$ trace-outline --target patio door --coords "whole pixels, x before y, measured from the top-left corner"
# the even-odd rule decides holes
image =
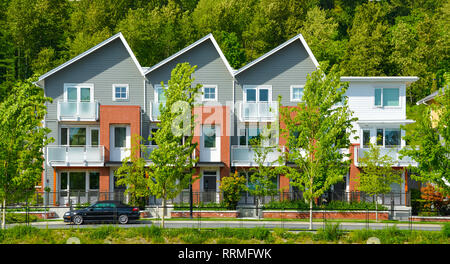
[[[113,125],[110,129],[110,161],[121,161],[125,158],[130,156],[131,152],[130,150],[131,146],[130,125]]]

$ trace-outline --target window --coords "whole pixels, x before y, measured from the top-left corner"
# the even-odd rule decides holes
[[[377,129],[377,134],[376,132],[377,138],[376,137],[377,146],[382,146],[383,144],[384,133],[383,129]]]
[[[400,129],[385,129],[385,147],[388,148],[392,148],[399,147],[401,144],[401,136]]]
[[[90,172],[89,175],[89,189],[91,189],[95,190],[99,189],[99,172]]]
[[[363,130],[363,148],[367,148],[369,147],[370,139],[370,130]]]
[[[304,91],[304,86],[302,85],[292,85],[291,88],[291,101],[294,102],[298,102],[302,101],[302,99]]]
[[[208,126],[210,125],[206,125],[204,126],[203,127],[203,131],[204,147],[207,148],[215,148],[216,146],[216,130],[214,125]]]
[[[122,148],[126,147],[126,127],[114,127],[114,137],[115,145],[113,145],[117,148]]]
[[[160,103],[161,103],[165,104],[166,100],[163,87],[160,85],[155,85],[155,95],[154,93],[155,98],[155,102]]]
[[[376,88],[375,91],[374,98],[374,102],[375,106],[379,107],[392,106],[400,106],[399,99],[399,88]]]
[[[99,129],[92,129],[91,132],[91,146],[98,146],[99,144]]]
[[[261,139],[262,128],[256,126],[250,125],[246,125],[245,129],[243,127],[239,129],[239,145],[242,146],[250,146],[252,142],[252,139]],[[277,138],[276,131],[271,130],[269,136],[263,140],[262,145],[265,146],[273,146],[277,145]],[[271,127],[267,127],[268,130]]]
[[[93,84],[64,84],[64,100],[68,102],[91,102],[93,99],[93,93],[94,89]]]
[[[158,128],[152,128],[151,130],[151,134],[152,138],[153,138],[158,130]],[[157,145],[155,140],[152,140],[151,143],[151,145],[155,146]]]
[[[204,85],[203,88],[203,100],[206,101],[217,101],[217,85]]]
[[[128,100],[129,90],[129,88],[128,84],[113,84],[113,101],[121,101]]]
[[[68,126],[66,127],[60,127],[60,145],[65,146],[99,146],[99,127],[80,127]]]
[[[86,128],[74,127],[65,127],[61,128],[61,145],[78,146],[85,146],[86,144]]]

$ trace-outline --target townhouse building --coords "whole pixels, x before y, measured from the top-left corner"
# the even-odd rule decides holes
[[[200,158],[196,166],[196,175],[201,177],[191,186],[194,192],[213,194],[203,197],[202,201],[219,201],[219,191],[220,179],[235,171],[246,171],[255,165],[255,154],[250,145],[250,139],[258,135],[263,125],[279,121],[279,107],[296,106],[301,99],[307,76],[320,66],[302,36],[298,35],[239,69],[232,69],[211,33],[151,67],[141,67],[122,34],[119,33],[39,77],[36,85],[42,87],[46,96],[53,98],[53,102],[47,104],[48,111],[43,124],[52,130],[50,136],[56,140],[46,148],[42,186],[52,189],[50,203],[59,204],[76,203],[69,195],[77,192],[82,193],[81,203],[101,199],[101,194],[110,199],[125,188],[116,184],[114,172],[122,163],[122,159],[129,155],[133,134],[146,138],[157,129],[159,110],[158,105],[165,102],[162,83],[167,84],[172,70],[178,63],[187,62],[197,66],[194,76],[194,84],[202,84],[202,94],[197,98],[194,113],[197,117],[194,140],[199,144],[194,154]],[[396,191],[408,191],[406,167],[414,161],[398,158],[398,149],[405,146],[400,126],[413,121],[406,119],[406,86],[415,81],[417,77],[342,77],[341,81],[349,82],[348,96],[350,108],[359,119],[354,125],[360,139],[353,139],[349,152],[353,161],[345,181],[340,188],[347,191],[356,190],[351,180],[359,174],[358,159],[363,156],[369,141],[383,147],[383,151],[396,159],[396,168],[404,170],[405,185],[396,187]],[[287,178],[281,175],[276,178],[277,188],[288,192],[293,191]],[[286,141],[282,138],[275,138],[270,144],[284,148]],[[269,161],[275,161],[281,153],[274,151],[268,157]],[[151,142],[145,142],[149,151],[158,147]],[[278,96],[282,97],[281,106],[277,104]],[[382,135],[382,141],[375,139]]]

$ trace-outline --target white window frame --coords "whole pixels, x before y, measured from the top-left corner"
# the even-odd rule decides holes
[[[113,101],[129,101],[129,84],[112,84],[112,95]],[[116,87],[126,87],[126,98],[117,98],[116,95]]]
[[[218,85],[203,85],[202,90],[202,101],[218,101]],[[214,98],[205,98],[205,88],[213,88],[215,89]]]
[[[269,90],[268,99],[268,103],[272,102],[272,85],[244,85],[243,88],[243,102],[248,102],[247,99],[247,90],[252,89],[256,89],[256,101],[250,103],[260,103],[261,101],[259,100],[260,94],[259,90],[262,89],[267,89]]]
[[[67,89],[73,87],[77,89],[77,102],[81,102],[81,88],[90,88],[90,102],[94,102],[94,84],[90,83],[64,83],[64,101],[66,102],[68,101],[67,94]]]
[[[373,92],[373,104],[375,108],[400,108],[402,107],[401,100],[401,88],[399,87],[388,87],[384,86],[382,87],[374,87]],[[384,89],[398,89],[398,95],[399,93],[398,100],[398,106],[386,106],[383,104],[384,94]],[[376,100],[376,98],[375,94],[377,89],[381,89],[381,105],[377,105],[375,104]]]
[[[158,92],[156,92],[160,89],[163,89],[163,86],[159,84],[158,85],[154,85],[154,101],[155,103],[159,103],[158,94]],[[165,86],[164,89],[167,89],[167,86]]]
[[[294,93],[294,89],[297,88],[302,88],[304,93],[304,85],[291,85],[290,88],[290,101],[293,102],[304,102],[304,100],[300,99],[296,99],[293,97]]]
[[[95,126],[77,125],[61,125],[58,132],[59,134],[59,145],[63,146],[61,142],[62,136],[62,132],[60,131],[64,128],[67,128],[68,130],[67,137],[67,145],[63,145],[66,146],[71,146],[69,145],[69,141],[70,135],[69,134],[70,128],[85,128],[86,130],[86,145],[84,145],[89,147],[92,146],[91,137],[91,131],[94,130],[98,130],[99,132],[99,142],[98,146],[101,146],[100,141],[101,134],[100,133],[100,128],[99,126]]]

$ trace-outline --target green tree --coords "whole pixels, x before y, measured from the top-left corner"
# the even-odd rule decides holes
[[[195,123],[192,113],[195,97],[200,93],[201,85],[191,86],[194,80],[192,76],[195,70],[196,66],[191,67],[188,62],[177,65],[172,71],[171,78],[168,82],[167,89],[163,83],[164,94],[167,99],[165,105],[160,104],[160,118],[161,122],[158,125],[158,130],[150,136],[149,141],[155,141],[158,146],[150,153],[149,158],[152,162],[149,166],[148,171],[149,176],[147,181],[151,194],[162,199],[163,210],[165,210],[167,199],[175,198],[180,192],[188,186],[195,172],[193,154],[197,144],[192,142]],[[162,219],[162,225],[164,228],[164,213]]]
[[[417,168],[410,168],[418,171],[410,177],[417,181],[434,183],[440,191],[446,195],[450,194],[450,149],[449,145],[450,139],[450,90],[449,86],[450,82],[450,74],[446,74],[447,84],[443,90],[435,97],[436,103],[429,106],[422,106],[417,117],[415,125],[412,131],[410,126],[404,128],[409,130],[405,137],[405,140],[411,142],[411,147],[402,149],[399,153],[403,156],[408,156],[417,162]],[[433,111],[437,116],[433,121],[431,113]]]
[[[51,101],[51,98],[47,98],[43,96],[43,90],[35,86],[30,79],[26,81],[20,81],[16,83],[6,99],[0,103],[0,196],[3,206],[2,228],[5,228],[5,214],[6,210],[5,206],[7,202],[12,202],[26,198],[26,194],[34,190],[34,186],[40,181],[42,175],[44,158],[43,149],[53,138],[48,139],[47,134],[51,131],[47,128],[43,128],[41,123],[46,113],[46,108],[45,103]]]
[[[340,82],[340,78],[335,67],[326,76],[320,68],[308,76],[304,89],[303,102],[298,103],[297,107],[281,107],[281,121],[286,126],[281,128],[282,136],[286,137],[288,152],[286,156],[287,160],[294,163],[293,167],[285,166],[286,176],[291,180],[291,184],[303,192],[304,198],[309,201],[310,209],[310,228],[312,228],[312,218],[313,200],[319,197],[334,184],[342,180],[347,173],[350,160],[343,161],[346,154],[342,154],[341,149],[350,147],[350,133],[353,133],[351,122],[357,120],[351,117],[351,113],[347,104],[347,100],[344,95],[348,85]]]
[[[132,140],[130,155],[122,160],[122,166],[118,168],[115,172],[115,176],[117,177],[117,184],[121,185],[126,187],[125,194],[129,194],[131,198],[130,204],[134,206],[142,206],[141,201],[143,197],[148,197],[150,193],[149,189],[147,185],[146,172],[146,162],[145,158],[140,156],[141,150],[144,154],[146,151],[145,146],[141,145],[142,137],[135,135]]]
[[[281,149],[274,145],[278,135],[277,122],[273,122],[273,127],[264,127],[258,136],[250,139],[250,143],[251,149],[254,153],[254,161],[256,166],[250,168],[248,173],[249,177],[249,192],[258,198],[259,202],[261,202],[263,196],[272,195],[277,194],[277,185],[276,180],[278,175],[279,175],[284,171],[282,167],[282,161],[278,159],[273,159],[272,155],[275,153],[281,153]]]
[[[338,40],[338,23],[334,21],[332,17],[327,18],[325,10],[323,10],[318,7],[314,7],[307,12],[306,19],[303,24],[301,31],[302,34],[315,56],[319,62],[325,62],[326,64],[331,66],[341,61],[344,54],[345,41]],[[330,69],[323,69],[326,71]]]
[[[387,155],[382,155],[381,148],[374,145],[375,144],[370,144],[369,150],[365,154],[359,161],[361,170],[358,177],[354,180],[359,184],[357,188],[361,191],[375,196],[376,215],[376,219],[378,222],[378,195],[389,193],[391,190],[391,186],[393,183],[400,184],[402,183],[401,171],[393,169],[394,163],[392,158],[386,154]]]
[[[373,76],[386,75],[385,71],[387,67],[385,63],[386,58],[389,54],[387,35],[388,23],[386,16],[389,6],[383,2],[383,3],[372,1],[357,7],[352,26],[349,32],[349,39],[341,67],[344,75],[365,76]]]

